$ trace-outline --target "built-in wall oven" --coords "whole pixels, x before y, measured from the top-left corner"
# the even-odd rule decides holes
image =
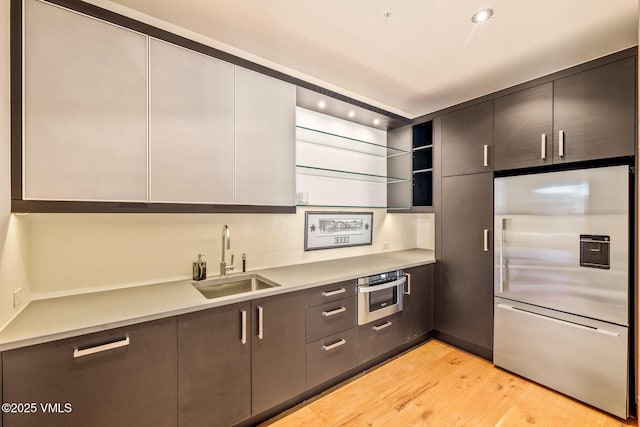
[[[397,270],[357,279],[358,305],[358,325],[362,325],[385,317],[403,310],[403,297],[404,287],[406,280],[403,270]]]

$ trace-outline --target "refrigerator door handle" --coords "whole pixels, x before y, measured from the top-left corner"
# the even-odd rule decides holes
[[[498,303],[497,308],[516,312],[523,315],[537,318],[549,321],[554,323],[558,323],[563,325],[579,329],[598,333],[614,337],[618,337],[621,335],[618,333],[594,327],[587,326],[580,324],[566,321],[552,317],[547,316],[535,313],[515,307],[502,303]]]
[[[502,293],[504,292],[504,246],[505,234],[506,222],[507,218],[501,218],[500,236],[499,255],[499,292]]]

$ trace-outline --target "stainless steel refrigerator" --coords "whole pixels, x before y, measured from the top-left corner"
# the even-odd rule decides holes
[[[622,418],[628,415],[629,347],[629,200],[630,172],[628,166],[606,167],[495,178],[494,313],[494,364]]]

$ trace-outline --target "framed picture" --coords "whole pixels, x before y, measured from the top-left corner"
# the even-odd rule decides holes
[[[304,251],[366,245],[372,245],[373,212],[306,212],[305,219],[305,232]]]

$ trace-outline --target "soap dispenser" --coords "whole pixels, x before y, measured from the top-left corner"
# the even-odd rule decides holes
[[[203,254],[198,254],[198,260],[194,262],[193,263],[193,279],[194,281],[198,281],[206,279],[206,262],[201,259],[205,255]]]

